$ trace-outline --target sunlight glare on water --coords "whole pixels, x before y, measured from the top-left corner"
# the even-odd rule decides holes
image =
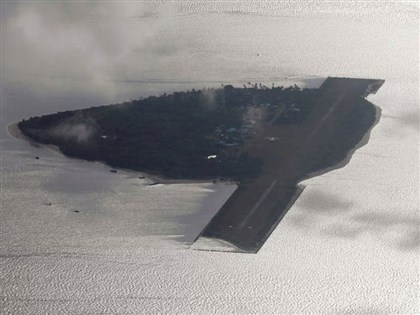
[[[0,260],[1,264],[1,309],[3,314],[117,314],[161,313],[174,314],[252,313],[263,314],[414,314],[419,312],[419,168],[419,83],[418,4],[411,2],[358,1],[354,2],[315,2],[304,6],[298,2],[144,2],[136,3],[88,2],[22,2],[2,3],[2,175]],[[380,123],[372,130],[368,144],[358,150],[347,166],[304,182],[305,190],[257,255],[192,250],[189,246],[201,229],[235,189],[232,185],[200,183],[149,186],[150,181],[130,172],[111,173],[105,165],[66,158],[56,152],[8,137],[6,126],[23,118],[47,113],[126,101],[134,98],[178,90],[255,82],[317,86],[329,75],[384,79],[385,83],[376,95],[369,96],[368,100],[383,109]]]

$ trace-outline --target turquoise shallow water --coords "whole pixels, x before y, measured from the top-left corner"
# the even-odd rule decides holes
[[[118,5],[110,4],[47,4],[22,2],[2,6],[3,63],[2,78],[2,181],[0,257],[1,261],[1,307],[4,314],[174,313],[185,314],[208,313],[258,313],[289,314],[316,313],[350,314],[418,313],[419,186],[418,151],[419,136],[418,15],[415,5],[386,2],[317,2],[304,7],[288,2],[246,5],[232,2],[198,3]],[[316,86],[328,75],[386,79],[383,87],[368,99],[382,108],[382,118],[372,132],[369,143],[357,151],[346,167],[304,182],[307,188],[257,255],[193,251],[188,243],[232,191],[234,186],[203,184],[162,185],[149,186],[147,181],[127,172],[110,173],[109,168],[100,164],[68,159],[53,151],[32,147],[28,143],[10,138],[5,131],[5,125],[25,117],[63,110],[119,102],[132,98],[171,91],[233,83],[259,82]]]

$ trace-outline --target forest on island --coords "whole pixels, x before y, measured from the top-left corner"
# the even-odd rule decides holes
[[[314,97],[319,91],[315,89],[301,89],[296,86],[284,87],[268,87],[250,84],[238,89],[229,84],[221,88],[194,90],[154,96],[122,103],[72,111],[68,111],[22,120],[18,125],[25,135],[40,143],[56,145],[66,155],[92,161],[102,161],[113,167],[118,167],[157,174],[172,178],[215,178],[222,177],[238,180],[258,176],[262,161],[249,155],[241,149],[245,141],[252,136],[252,126],[244,127],[244,123],[250,123],[246,115],[250,108],[264,108],[265,117],[263,123],[297,123],[309,114],[312,108]],[[294,111],[299,110],[299,120],[291,121],[286,114],[273,121],[279,111],[283,111],[292,105]]]

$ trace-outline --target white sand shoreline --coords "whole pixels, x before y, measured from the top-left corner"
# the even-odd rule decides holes
[[[25,136],[23,134],[19,128],[18,125],[18,123],[10,123],[7,127],[7,131],[10,137],[22,140],[28,140],[26,141],[30,140]]]
[[[18,126],[18,123],[12,123],[7,126],[8,135],[14,138],[21,140],[28,141],[30,144],[40,148],[43,147],[58,153],[63,154],[58,146],[53,145],[49,144],[42,144],[31,139],[24,135]]]

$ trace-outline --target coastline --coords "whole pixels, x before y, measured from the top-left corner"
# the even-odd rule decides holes
[[[7,127],[7,131],[9,136],[16,139],[30,141],[30,139],[23,134],[18,126],[18,123],[10,123]]]
[[[346,166],[350,161],[354,153],[369,142],[371,130],[379,123],[381,115],[381,109],[366,100],[366,90],[363,90],[365,84],[376,80],[366,79],[338,78],[328,78],[321,87],[324,99],[322,103],[324,113],[318,116],[321,122],[325,121],[337,104],[352,109],[356,104],[348,97],[343,100],[345,96],[350,94],[361,93],[360,101],[374,107],[370,114],[369,123],[358,138],[358,142],[354,141],[351,146],[342,149],[342,154],[335,160],[327,161],[324,167],[312,172],[299,174],[298,168],[296,172],[295,181],[292,188],[287,182],[283,183],[278,179],[285,174],[289,174],[289,168],[285,169],[280,169],[278,177],[273,175],[268,179],[238,189],[209,223],[200,236],[215,238],[220,238],[251,253],[257,253],[262,246],[305,188],[304,181]],[[318,137],[318,143],[322,145],[325,137],[333,137],[331,130],[325,129]],[[293,166],[297,168],[300,162],[303,167],[310,162],[310,157],[297,160]],[[330,122],[329,128],[340,128],[340,123]],[[318,154],[317,150],[310,147],[306,150],[310,154]],[[342,119],[347,116],[347,111],[340,110],[337,115],[341,115]],[[271,169],[275,169],[278,160],[273,160]],[[314,131],[318,131],[319,124],[313,124]],[[383,84],[384,80],[377,80],[379,88]],[[243,217],[244,210],[248,210],[248,215]],[[268,221],[272,221],[272,225],[267,225]],[[259,196],[252,197],[253,193]],[[329,96],[333,95],[335,99]]]
[[[227,185],[237,185],[236,181],[230,181],[228,180],[224,181],[220,180],[202,179],[173,179],[167,178],[163,176],[152,174],[145,172],[135,171],[130,169],[120,168],[115,168],[106,164],[106,163],[100,161],[96,161],[93,163],[99,163],[107,167],[120,171],[124,173],[129,174],[140,177],[144,177],[144,179],[150,182],[148,185],[151,186],[162,184],[166,185],[175,184],[194,184],[223,183]],[[62,152],[58,146],[47,144],[43,144],[36,141],[24,135],[18,126],[17,122],[11,123],[7,126],[7,131],[10,137],[20,140],[26,141],[30,143],[30,144],[39,148],[46,148],[62,155],[67,158],[76,159],[81,161],[85,161],[87,160],[67,156]]]
[[[372,104],[375,108],[375,120],[371,126],[366,132],[362,139],[346,154],[346,157],[334,165],[314,172],[310,173],[306,176],[300,181],[297,183],[300,184],[314,177],[318,177],[335,170],[340,169],[346,166],[350,161],[353,155],[357,150],[366,145],[369,141],[371,132],[373,129],[379,122],[382,115],[382,111],[381,108],[373,104]]]
[[[253,186],[232,181],[223,181],[216,179],[175,179],[167,178],[158,174],[152,174],[145,172],[122,168],[115,168],[102,161],[94,161],[112,169],[110,171],[114,173],[118,170],[126,174],[130,174],[145,180],[145,185],[154,186],[154,185],[177,184],[223,183],[227,185],[235,185],[242,190],[236,190],[197,236],[194,241],[204,237],[221,240],[246,252],[257,253],[306,187],[301,183],[308,179],[319,176],[344,167],[349,163],[354,153],[369,142],[371,130],[379,123],[381,115],[381,108],[370,103],[374,108],[374,112],[370,112],[370,124],[365,127],[359,137],[360,141],[353,146],[342,150],[341,159],[331,159],[332,165],[306,174],[301,170],[300,179],[296,175],[293,187],[287,182],[282,182],[277,179],[270,178]],[[346,93],[359,91],[367,79],[327,78],[321,88],[325,94],[332,93],[337,98],[331,100],[327,98],[328,102],[321,109],[321,114],[315,118],[322,118],[322,122],[327,118],[336,105],[342,102],[342,97],[337,91],[341,92],[343,80],[352,80],[353,84],[346,88]],[[38,147],[46,147],[69,157],[60,151],[60,147],[41,144],[24,135],[16,123],[8,125],[9,134],[13,137],[28,141]],[[255,205],[249,211],[248,215],[244,217],[240,216],[249,205]],[[310,126],[314,131],[310,136],[319,129],[320,123]],[[258,195],[257,192],[262,193],[260,199],[254,200],[249,196]],[[253,217],[257,209],[263,209],[262,215]],[[245,202],[231,197],[241,194]],[[352,102],[343,102],[343,106],[351,106]],[[269,220],[273,220],[271,225],[266,225]],[[279,174],[281,175],[283,171],[280,166]],[[279,211],[279,203],[283,205]],[[381,86],[384,81],[378,81]],[[271,152],[278,153],[271,148]],[[255,191],[254,186],[260,190]],[[366,95],[362,96],[366,101]],[[278,164],[278,160],[272,160]],[[87,160],[75,158],[83,161]],[[233,211],[233,214],[227,213]]]
[[[305,181],[315,177],[317,177],[338,169],[344,168],[350,161],[356,151],[367,144],[368,144],[370,137],[371,132],[375,126],[379,123],[382,113],[381,108],[373,104],[372,104],[375,108],[375,120],[369,129],[365,134],[358,144],[351,149],[347,154],[345,158],[334,165],[309,174],[302,180],[298,182],[296,186],[296,190],[292,198],[285,208],[284,212],[282,214],[267,233],[264,240],[262,242],[263,246],[265,242],[294,204],[303,192],[306,187],[303,183]]]
[[[32,145],[36,147],[41,148],[41,147],[49,149],[57,153],[63,154],[58,146],[53,145],[49,144],[43,144],[35,141],[24,135],[18,126],[18,123],[12,123],[7,126],[8,135],[14,138],[28,142]]]
[[[240,244],[236,244],[224,238],[216,236],[205,236],[201,233],[197,237],[193,244],[203,239],[206,241],[212,239],[216,242],[222,242],[227,245],[229,245],[233,248],[225,248],[216,246],[208,249],[200,248],[193,248],[197,250],[216,251],[220,251],[244,253],[257,253],[265,243],[273,231],[274,231],[293,205],[303,192],[306,187],[304,183],[306,180],[323,175],[335,170],[343,168],[350,162],[355,152],[359,149],[365,146],[369,142],[371,133],[373,129],[379,122],[383,112],[379,106],[372,104],[375,108],[375,119],[374,121],[363,137],[352,149],[347,152],[346,157],[334,165],[311,173],[296,184],[296,189],[294,194],[282,213],[273,224],[261,240],[261,244],[257,249],[253,248],[249,249],[241,246]],[[206,225],[206,227],[210,225],[211,221]],[[237,251],[231,249],[236,247]]]
[[[193,250],[202,251],[218,252],[237,253],[250,253],[250,252],[235,245],[226,240],[214,237],[215,238],[205,237],[203,236],[198,238],[191,244],[189,248]]]

